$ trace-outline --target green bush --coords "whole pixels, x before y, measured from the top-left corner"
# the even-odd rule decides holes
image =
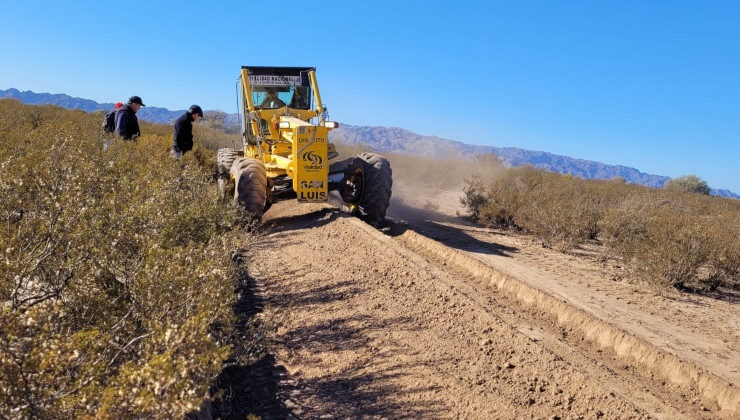
[[[484,206],[490,203],[490,201],[481,174],[476,172],[469,177],[464,179],[465,185],[463,189],[463,196],[459,199],[462,205],[469,213],[472,220],[477,221],[481,221],[481,212]]]
[[[232,252],[249,239],[241,228],[250,222],[247,214],[230,203],[218,203],[209,160],[199,146],[178,162],[168,157],[172,126],[142,124],[142,137],[136,142],[113,141],[104,151],[99,115],[47,106],[25,106],[10,100],[0,100],[0,206],[0,249],[5,250],[0,265],[0,417],[76,418],[90,416],[129,418],[180,418],[200,405],[226,357],[233,353],[229,338],[234,326],[234,294]]]
[[[664,185],[663,189],[670,191],[689,192],[707,195],[712,191],[705,181],[694,175],[685,175],[680,177],[667,180]]]

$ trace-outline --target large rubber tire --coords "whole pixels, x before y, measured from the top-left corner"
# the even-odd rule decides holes
[[[267,188],[267,177],[264,163],[256,159],[239,157],[233,163],[230,170],[231,177],[235,180],[234,185],[234,199],[248,211],[254,214],[256,218],[261,218],[266,208]]]
[[[230,178],[230,170],[234,160],[244,155],[243,151],[239,151],[229,148],[220,148],[217,153],[217,175],[220,197],[223,200],[233,194],[233,184],[229,184]]]
[[[389,206],[392,193],[392,171],[389,161],[381,155],[375,153],[367,152],[358,154],[355,160],[354,167],[358,167],[362,169],[363,187],[362,196],[359,203],[360,217],[368,223],[378,228],[385,219],[386,211]]]
[[[235,159],[244,155],[243,151],[239,151],[229,148],[220,148],[217,153],[217,161],[219,173],[227,177],[230,172],[231,167]]]

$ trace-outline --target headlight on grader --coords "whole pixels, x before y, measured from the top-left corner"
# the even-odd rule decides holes
[[[334,121],[326,121],[324,124],[324,126],[330,129],[338,128],[339,127],[339,123]]]
[[[282,129],[290,129],[290,122],[288,121],[281,121],[277,123],[277,127],[275,128]]]

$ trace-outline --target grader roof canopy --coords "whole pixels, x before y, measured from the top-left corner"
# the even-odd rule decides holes
[[[315,70],[315,67],[281,67],[259,66],[242,66],[242,68],[249,70],[250,74],[261,75],[282,75],[286,76],[290,75],[297,76],[301,74],[301,72],[306,72],[311,70]]]
[[[242,66],[242,68],[248,70],[249,74],[249,84],[263,86],[283,86],[287,85],[294,86],[309,86],[308,72],[316,69],[313,67],[272,67],[250,66]]]

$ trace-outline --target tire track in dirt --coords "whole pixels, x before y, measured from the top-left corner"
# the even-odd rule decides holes
[[[398,225],[387,230],[385,235],[360,222],[327,207],[282,202],[273,207],[266,220],[267,232],[254,250],[250,268],[265,286],[268,305],[284,316],[274,338],[273,354],[295,385],[291,391],[293,416],[307,418],[506,418],[523,417],[546,418],[715,418],[716,413],[707,412],[675,395],[673,389],[652,391],[657,384],[637,374],[627,374],[599,359],[612,359],[608,352],[576,347],[560,338],[562,327],[555,321],[534,323],[538,316],[548,320],[547,314],[540,310],[523,317],[516,315],[532,310],[510,298],[465,271],[476,265],[457,256],[456,250],[444,250],[440,258],[420,244],[424,239]],[[577,339],[577,331],[568,334]]]
[[[581,349],[584,366],[603,366],[610,374],[603,378],[623,392],[628,392],[632,401],[641,401],[656,414],[667,408],[661,402],[671,400],[676,407],[687,406],[686,400],[693,401],[701,400],[714,402],[725,412],[721,414],[731,419],[738,410],[739,394],[737,388],[702,368],[675,356],[610,324],[536,289],[477,260],[407,229],[397,239],[440,264],[454,266],[484,288],[492,288],[504,294],[506,305],[519,315],[506,317],[511,324],[522,324],[521,332],[537,340],[549,337],[545,340],[550,349],[563,348],[559,353],[577,354],[573,349]],[[562,337],[554,338],[562,330]],[[678,413],[670,413],[671,419]]]
[[[546,255],[547,266],[529,267],[521,265],[535,262],[531,257],[518,257],[520,250],[532,255],[532,247],[526,246],[522,250],[510,247],[518,241],[504,240],[498,243],[502,236],[484,228],[471,226],[458,218],[402,205],[395,205],[394,217],[411,220],[409,232],[397,237],[413,248],[422,250],[443,263],[457,266],[483,286],[501,290],[515,302],[524,303],[530,310],[551,318],[554,324],[572,336],[574,332],[598,352],[610,351],[616,358],[614,368],[634,369],[648,377],[677,386],[673,393],[701,408],[722,409],[719,415],[734,418],[740,411],[740,393],[734,379],[737,375],[737,313],[730,296],[728,302],[713,302],[705,298],[688,298],[685,305],[674,304],[672,313],[693,314],[704,323],[688,318],[675,319],[654,313],[670,309],[667,299],[654,300],[647,305],[639,303],[642,296],[618,288],[619,284],[607,280],[606,288],[614,292],[611,298],[597,292],[606,285],[583,269],[583,262],[572,261],[572,257],[537,251],[533,253]],[[561,269],[557,265],[569,260],[582,269]],[[563,280],[567,276],[588,275],[585,279]],[[446,213],[452,215],[456,211],[453,205]],[[566,340],[577,346],[578,341]],[[593,283],[596,290],[587,288]],[[595,310],[598,303],[605,305]],[[714,315],[706,316],[713,309]],[[448,204],[457,201],[448,199]]]

